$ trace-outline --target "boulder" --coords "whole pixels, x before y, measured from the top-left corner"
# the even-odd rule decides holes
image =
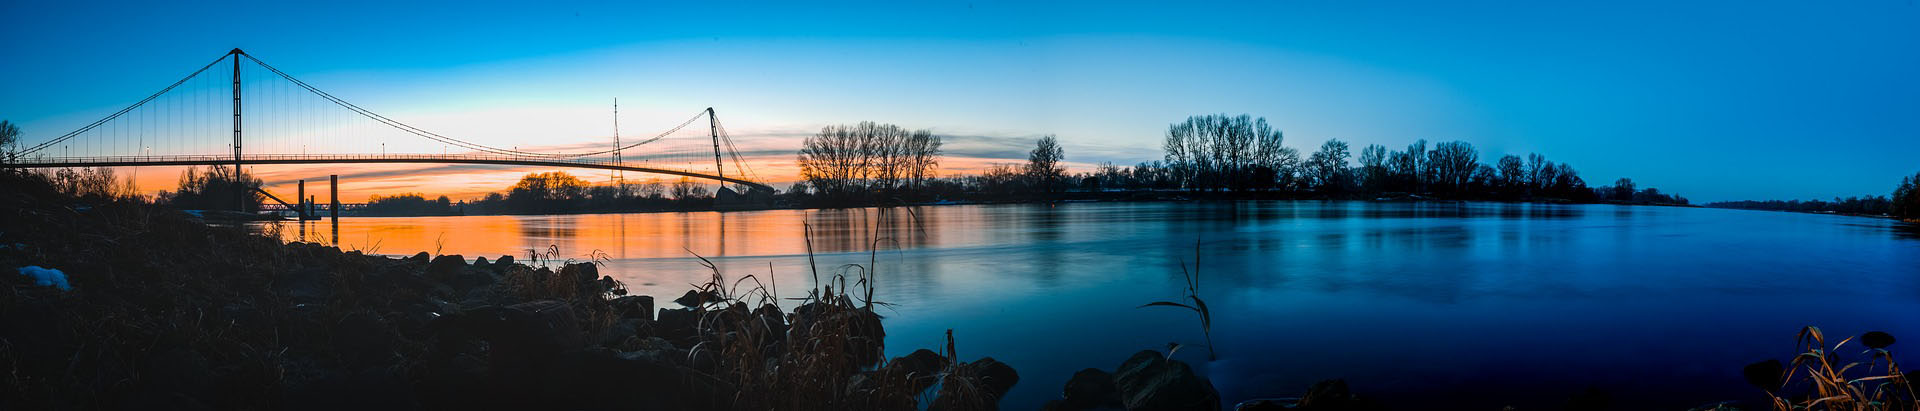
[[[471,264],[479,268],[488,268],[490,264],[488,260],[484,256],[480,256],[475,258],[475,261]]]
[[[938,373],[949,365],[947,358],[928,349],[919,349],[905,356],[892,359],[883,367],[878,370],[878,378],[908,381],[911,385],[911,392],[920,392],[932,386],[937,380]]]
[[[558,274],[563,278],[574,283],[582,295],[595,295],[604,292],[605,288],[597,281],[600,277],[595,264],[589,263],[580,263],[576,264],[570,264],[562,267]]]
[[[495,374],[532,375],[531,370],[568,352],[577,351],[585,346],[582,331],[570,307],[563,302],[555,300],[543,300],[504,307],[490,306],[474,308],[461,313],[458,323],[466,332],[491,342],[489,353]]]
[[[600,339],[600,345],[608,347],[620,347],[625,346],[628,339],[633,339],[639,337],[639,330],[644,327],[647,320],[632,318],[623,318],[617,320],[604,331]]]
[[[1013,368],[990,357],[985,357],[978,360],[958,365],[943,381],[935,399],[928,407],[929,411],[996,409],[999,401],[1018,381],[1018,375]]]
[[[654,334],[670,340],[679,340],[696,335],[694,328],[704,312],[693,308],[670,309],[661,308],[654,324]]]
[[[438,282],[445,283],[452,285],[455,279],[466,267],[465,258],[459,255],[442,255],[431,260],[426,269],[426,277]]]
[[[331,347],[336,350],[352,362],[363,364],[384,364],[396,359],[398,355],[395,345],[400,339],[392,326],[381,316],[366,312],[354,312],[341,317],[332,327]]]
[[[1063,405],[1072,409],[1089,409],[1099,407],[1117,407],[1121,406],[1119,391],[1111,374],[1097,368],[1087,368],[1075,373],[1066,384],[1063,390]]]
[[[1185,362],[1167,359],[1157,351],[1143,350],[1122,363],[1113,376],[1124,406],[1130,410],[1220,410],[1219,394],[1208,379],[1196,375]]]
[[[1010,366],[989,357],[984,357],[978,360],[961,365],[958,372],[973,377],[977,383],[977,387],[985,389],[996,401],[1012,388],[1020,380],[1017,372]]]
[[[323,269],[311,267],[306,267],[288,271],[275,282],[275,288],[292,299],[294,303],[320,303],[332,298],[334,291],[331,276]]]
[[[672,301],[684,307],[699,307],[709,302],[719,301],[721,298],[718,294],[712,291],[698,291],[690,290],[682,296]]]
[[[612,300],[609,304],[618,318],[633,318],[649,320],[653,320],[653,298],[650,296],[624,296]]]
[[[420,263],[422,264],[430,262],[431,257],[427,252],[422,251],[404,260],[411,263]]]
[[[510,255],[503,255],[495,261],[493,266],[496,270],[505,268],[514,264],[514,258]]]

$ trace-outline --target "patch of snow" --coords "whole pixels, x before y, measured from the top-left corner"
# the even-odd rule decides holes
[[[43,286],[50,286],[55,287],[64,291],[72,290],[65,274],[57,269],[45,268],[37,266],[27,266],[17,269],[20,275],[28,276],[33,278],[36,285]]]

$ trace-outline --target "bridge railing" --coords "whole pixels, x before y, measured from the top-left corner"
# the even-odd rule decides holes
[[[580,158],[467,154],[242,154],[239,162],[260,161],[328,161],[385,159],[402,160],[406,159],[427,160],[529,161],[587,164],[616,164],[612,160],[586,157]],[[129,155],[124,156],[37,156],[17,159],[16,164],[66,164],[89,163],[142,163],[191,162],[231,162],[235,158],[230,155]]]
[[[563,158],[527,156],[469,154],[252,154],[240,156],[239,163],[310,164],[363,162],[368,163],[416,162],[421,163],[445,162],[452,163],[491,163],[500,164],[578,166],[604,168],[610,167],[718,180],[771,190],[771,185],[707,174],[702,170],[665,168],[629,161],[615,162],[610,158]],[[11,166],[32,168],[136,166],[219,165],[231,164],[235,161],[232,155],[133,155],[129,156],[102,156],[68,157],[38,156],[22,159],[6,164]]]

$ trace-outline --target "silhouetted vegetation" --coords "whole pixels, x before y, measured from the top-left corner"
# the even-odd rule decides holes
[[[710,209],[713,196],[703,185],[684,177],[672,184],[663,184],[655,180],[637,184],[627,183],[595,185],[565,172],[555,171],[528,174],[504,193],[490,193],[479,200],[466,203],[464,212],[468,214],[531,214]]]
[[[782,196],[789,204],[800,206],[833,206],[887,204],[906,200],[995,202],[1074,199],[1091,200],[1204,197],[1272,199],[1307,198],[1350,199],[1440,199],[1571,202],[1607,202],[1637,204],[1688,204],[1687,198],[1653,188],[1641,188],[1625,177],[1611,185],[1593,188],[1568,164],[1556,163],[1539,154],[1501,156],[1492,166],[1481,162],[1480,154],[1469,142],[1451,141],[1431,145],[1422,139],[1399,151],[1371,144],[1355,154],[1348,143],[1332,138],[1304,158],[1297,150],[1284,146],[1284,135],[1264,119],[1243,115],[1216,114],[1195,116],[1169,126],[1163,145],[1165,158],[1128,167],[1103,162],[1092,171],[1069,175],[1061,165],[1067,158],[1053,135],[1040,138],[1025,164],[993,164],[976,174],[933,178],[930,169],[913,169],[914,183],[905,185],[890,177],[904,172],[888,169],[898,164],[937,165],[939,138],[923,131],[909,132],[896,126],[869,124],[829,127],[809,139],[800,156],[806,181],[792,185]],[[933,140],[933,151],[917,158],[933,158],[932,162],[901,161],[892,153],[919,153],[912,144],[891,148],[917,138]]]
[[[361,215],[374,216],[419,215],[433,216],[456,215],[458,211],[447,196],[440,196],[435,199],[429,200],[424,195],[416,193],[404,193],[388,196],[372,195],[364,209],[359,210]]]
[[[119,178],[111,168],[63,168],[52,170],[39,170],[29,173],[27,177],[40,179],[62,194],[74,197],[91,200],[116,200],[121,199],[142,200],[132,180]]]
[[[824,127],[820,132],[806,138],[798,158],[801,174],[815,200],[830,204],[851,204],[877,202],[912,195],[936,171],[940,155],[941,139],[929,130],[909,130],[896,125],[864,122],[853,125],[839,125]]]
[[[1726,201],[1709,203],[1708,207],[1778,211],[1846,214],[1880,216],[1889,216],[1909,221],[1920,220],[1920,172],[1913,176],[1904,177],[1890,196],[1875,196],[1835,198],[1831,201],[1807,200]]]
[[[1043,194],[1051,194],[1060,190],[1065,176],[1065,167],[1060,164],[1064,156],[1064,152],[1054,135],[1048,135],[1039,139],[1036,143],[1036,147],[1030,153],[1025,170],[1025,174],[1032,184],[1032,189]]]
[[[1745,366],[1742,373],[1748,383],[1765,391],[1771,402],[1771,409],[1782,411],[1803,410],[1849,410],[1868,411],[1920,409],[1920,396],[1916,396],[1913,371],[1903,371],[1887,348],[1897,341],[1891,334],[1873,330],[1856,337],[1848,337],[1830,346],[1819,327],[1806,326],[1797,334],[1795,355],[1787,363],[1774,358]],[[1851,342],[1865,349],[1847,347]]]
[[[1889,205],[1889,213],[1899,218],[1910,221],[1920,220],[1920,172],[1912,176],[1903,178],[1901,183],[1895,191]]]
[[[17,126],[6,120],[0,120],[0,160],[7,162],[11,162],[15,160],[18,147],[20,131]]]
[[[1707,207],[1777,211],[1871,215],[1885,215],[1889,213],[1892,203],[1887,197],[1881,196],[1836,198],[1831,201],[1815,200],[1790,200],[1784,201],[1778,200],[1756,201],[1749,200],[1716,202],[1706,203]]]
[[[663,409],[991,409],[1020,378],[1013,368],[988,357],[962,363],[948,340],[944,354],[925,349],[890,359],[884,357],[884,328],[873,298],[871,265],[814,280],[805,299],[781,299],[752,276],[725,279],[718,271],[672,307],[655,307],[653,296],[627,295],[623,284],[599,272],[600,253],[581,264],[562,257],[556,248],[517,264],[511,256],[470,260],[458,255],[386,257],[314,243],[288,243],[235,226],[209,226],[181,214],[134,201],[81,199],[63,194],[41,177],[14,170],[0,170],[0,202],[18,217],[1,219],[0,267],[31,267],[0,278],[0,354],[0,409]]]
[[[1283,170],[1292,171],[1300,165],[1297,151],[1282,145],[1283,137],[1280,131],[1268,125],[1264,118],[1254,119],[1247,115],[1234,116],[1218,115],[1191,116],[1183,122],[1170,125],[1163,144],[1165,161],[1153,167],[1164,167],[1172,185],[1198,191],[1231,190],[1242,191],[1272,188],[1273,184],[1288,180],[1277,174]]]
[[[230,168],[215,165],[202,174],[196,166],[183,171],[175,191],[160,191],[155,202],[183,209],[216,210],[233,210],[237,202],[242,207],[241,211],[257,211],[263,198],[257,191],[262,185],[262,181],[258,178]]]

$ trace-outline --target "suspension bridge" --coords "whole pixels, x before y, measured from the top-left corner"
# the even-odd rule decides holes
[[[671,175],[742,185],[753,191],[773,191],[751,172],[711,107],[666,131],[635,141],[621,143],[616,120],[610,145],[567,152],[552,152],[525,147],[592,147],[594,143],[557,145],[549,137],[531,136],[530,146],[500,147],[435,133],[363,108],[298,79],[237,48],[152,95],[82,127],[9,154],[6,166],[24,168],[159,166],[231,166],[238,170],[247,165],[348,164],[468,164],[591,169]],[[704,117],[707,127],[692,126]]]

